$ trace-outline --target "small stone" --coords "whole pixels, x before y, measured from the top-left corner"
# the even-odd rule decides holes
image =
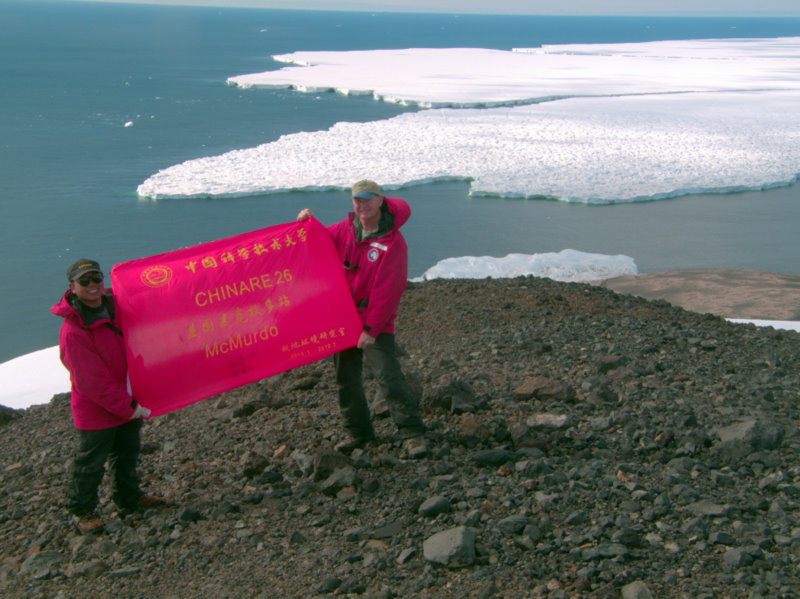
[[[416,554],[416,549],[412,548],[407,548],[402,550],[398,556],[396,560],[398,564],[404,564],[411,560]]]
[[[371,536],[376,539],[383,539],[395,537],[402,532],[404,527],[401,522],[395,521],[381,526],[373,530]]]
[[[109,566],[103,561],[98,559],[88,561],[70,564],[66,573],[68,577],[76,577],[85,576],[92,577],[97,576],[108,570]]]
[[[476,534],[473,529],[462,526],[456,528],[443,531],[428,538],[423,544],[423,553],[426,560],[451,568],[458,568],[472,565],[476,557],[475,546]]]
[[[733,548],[726,551],[722,558],[724,566],[730,570],[736,569],[747,566],[753,563],[753,557],[747,552],[739,548]]]
[[[710,534],[708,538],[709,543],[714,544],[729,545],[733,544],[735,540],[729,533],[722,531],[718,531]]]
[[[328,449],[324,449],[319,451],[315,457],[313,480],[317,482],[326,480],[332,474],[337,470],[349,466],[351,462],[349,458],[339,452]]]
[[[178,517],[180,521],[189,522],[197,522],[203,518],[203,514],[197,509],[190,507],[186,507],[181,510]]]
[[[435,517],[440,514],[450,512],[451,508],[451,502],[446,498],[438,495],[426,499],[420,506],[418,510],[419,514],[426,517]]]
[[[473,453],[470,457],[472,461],[481,466],[488,466],[497,467],[507,462],[515,460],[517,456],[516,452],[503,449],[492,449],[490,450],[483,450]]]
[[[532,428],[545,429],[563,429],[570,426],[570,417],[565,414],[538,413],[528,417],[526,424]]]
[[[36,579],[43,579],[53,577],[59,573],[59,565],[62,558],[60,553],[56,551],[41,551],[29,556],[22,564],[20,568],[20,574]]]
[[[571,387],[558,380],[543,376],[530,376],[523,383],[512,392],[514,398],[521,401],[533,399],[570,401],[575,398],[575,392]]]
[[[716,517],[728,515],[731,510],[731,506],[718,504],[706,500],[702,500],[688,505],[687,509],[695,514],[699,515]]]
[[[253,451],[245,451],[240,460],[243,475],[248,478],[251,478],[259,474],[268,466],[269,462],[267,458]]]
[[[529,522],[527,517],[520,515],[513,515],[515,516],[510,516],[500,521],[497,526],[498,530],[508,535],[516,535],[521,534]]]
[[[111,578],[122,578],[132,576],[136,576],[141,573],[142,569],[138,567],[126,567],[110,571],[106,575]]]
[[[342,582],[339,578],[333,577],[324,580],[315,587],[315,591],[320,594],[325,594],[332,593],[338,589],[341,586]]]
[[[334,472],[321,484],[320,489],[322,493],[328,496],[335,496],[342,489],[355,487],[358,483],[358,476],[354,468],[347,466]]]
[[[299,450],[294,450],[290,456],[303,474],[305,476],[310,476],[314,470],[314,458],[310,455]]]
[[[622,599],[652,599],[652,595],[647,585],[641,581],[635,581],[622,587]]]

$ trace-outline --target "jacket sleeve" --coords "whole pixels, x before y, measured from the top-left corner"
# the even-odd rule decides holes
[[[73,386],[85,400],[95,403],[104,409],[122,418],[129,418],[135,410],[131,405],[133,399],[127,391],[126,381],[116,379],[110,370],[108,365],[92,342],[88,334],[83,331],[72,329],[68,329],[65,334],[61,344],[62,360],[69,370]]]
[[[366,329],[371,335],[376,336],[383,331],[385,326],[397,313],[401,299],[407,285],[407,272],[408,268],[407,245],[401,236],[390,245],[375,275],[372,288],[369,295],[368,305],[364,320]]]
[[[331,237],[340,260],[344,260],[344,247],[346,242],[345,239],[347,232],[348,220],[344,220],[327,226],[326,229]]]

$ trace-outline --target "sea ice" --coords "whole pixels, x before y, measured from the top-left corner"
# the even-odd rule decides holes
[[[703,40],[594,45],[570,45],[508,51],[472,48],[383,50],[348,52],[297,52],[275,58],[292,64],[280,70],[232,77],[228,83],[244,86],[289,87],[302,91],[336,90],[348,94],[371,94],[380,100],[437,107],[369,123],[338,123],[326,131],[294,133],[256,147],[185,162],[159,171],[140,185],[137,193],[150,199],[240,196],[294,190],[344,189],[361,174],[366,162],[373,177],[389,189],[439,180],[470,181],[470,195],[546,199],[586,203],[650,201],[701,192],[728,192],[790,185],[797,180],[800,144],[800,38],[773,39]]]
[[[421,281],[439,278],[510,278],[529,275],[548,278],[565,282],[587,282],[607,279],[624,275],[639,274],[634,259],[624,255],[610,256],[567,249],[557,253],[545,253],[532,255],[518,254],[510,254],[502,258],[486,256],[478,257],[468,256],[448,258],[439,262],[413,281]]]

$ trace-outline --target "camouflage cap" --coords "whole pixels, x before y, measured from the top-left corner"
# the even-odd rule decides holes
[[[80,258],[71,264],[66,271],[67,279],[71,282],[77,279],[84,274],[90,272],[102,272],[99,263],[96,261],[84,258]]]

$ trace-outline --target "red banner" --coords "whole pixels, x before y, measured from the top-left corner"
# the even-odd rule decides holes
[[[315,218],[272,227],[160,255],[114,265],[110,276],[127,348],[132,395],[156,416],[208,397],[323,358],[356,344],[362,328],[330,236]]]

